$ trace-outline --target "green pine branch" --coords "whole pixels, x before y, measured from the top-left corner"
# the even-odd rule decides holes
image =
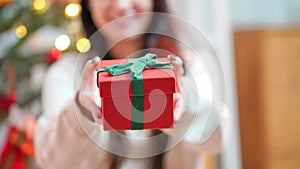
[[[36,99],[40,97],[40,91],[32,91],[30,85],[29,81],[31,74],[31,69],[34,65],[39,64],[48,64],[45,59],[46,53],[41,53],[35,54],[28,56],[24,56],[20,50],[22,47],[28,40],[37,30],[45,25],[50,25],[58,27],[63,27],[70,23],[68,19],[64,17],[64,4],[60,5],[50,6],[45,13],[39,13],[31,9],[31,0],[26,0],[27,3],[24,4],[25,0],[16,0],[14,3],[7,6],[1,8],[0,15],[0,34],[7,31],[16,29],[14,24],[19,22],[25,25],[27,29],[27,35],[19,40],[14,44],[9,47],[3,57],[0,58],[0,67],[1,65],[0,74],[0,80],[3,80],[4,76],[1,76],[7,74],[3,68],[5,63],[9,62],[12,66],[16,74],[16,78],[17,82],[16,86],[18,94],[17,99],[17,103],[21,108],[31,103]],[[6,89],[5,84],[0,84],[0,94],[2,91],[4,94]],[[10,9],[13,15],[8,15]]]

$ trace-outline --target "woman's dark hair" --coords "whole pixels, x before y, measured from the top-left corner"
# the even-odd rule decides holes
[[[179,55],[174,39],[164,35],[165,34],[171,35],[169,34],[174,32],[167,17],[161,17],[158,15],[153,15],[152,20],[149,26],[148,30],[157,30],[161,34],[147,33],[144,34],[145,40],[144,44],[145,48],[154,48],[163,49],[176,55]],[[90,38],[92,45],[92,50],[91,55],[96,55],[100,56],[106,51],[107,47],[103,35],[99,32],[92,19],[88,6],[88,0],[81,0],[82,11],[81,16],[84,29],[87,37]],[[169,13],[167,6],[166,0],[153,0],[153,12],[160,13]],[[113,58],[108,52],[103,59],[111,59]]]

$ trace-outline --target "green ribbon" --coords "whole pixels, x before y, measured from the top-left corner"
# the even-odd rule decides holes
[[[97,73],[102,72],[108,72],[110,75],[115,76],[130,73],[130,79],[132,86],[132,107],[132,130],[140,130],[144,128],[144,122],[143,124],[144,116],[144,86],[143,82],[142,71],[149,68],[169,69],[173,69],[172,65],[172,62],[161,62],[157,61],[157,55],[155,54],[149,53],[137,59],[132,59],[128,60],[128,63],[122,64],[118,64],[97,69]]]

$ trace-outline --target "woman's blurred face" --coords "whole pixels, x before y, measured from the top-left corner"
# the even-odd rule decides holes
[[[137,14],[147,12],[153,12],[153,0],[89,0],[89,9],[94,23],[98,29],[103,28],[105,25],[114,21],[113,24],[109,24],[109,29],[105,30],[101,30],[105,37],[111,40],[134,33],[137,33],[142,31],[146,31],[146,30],[150,24],[151,20],[151,14],[140,16],[142,15],[134,15]],[[131,17],[125,17],[129,15]]]

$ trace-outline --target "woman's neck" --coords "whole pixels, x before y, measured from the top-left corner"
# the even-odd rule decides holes
[[[128,57],[135,52],[140,50],[143,49],[144,45],[144,41],[143,37],[139,37],[137,38],[131,39],[127,39],[120,42],[116,45],[111,48],[110,51],[111,56],[116,59],[123,59]]]

